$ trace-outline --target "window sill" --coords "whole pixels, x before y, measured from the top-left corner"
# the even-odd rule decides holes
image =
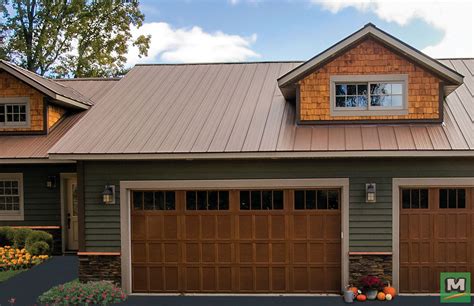
[[[386,109],[388,110],[332,110],[331,112],[331,116],[336,117],[347,116],[356,117],[379,116],[395,116],[408,115],[409,113],[407,109],[390,109],[392,110]]]
[[[24,221],[24,215],[16,215],[0,214],[0,221]]]

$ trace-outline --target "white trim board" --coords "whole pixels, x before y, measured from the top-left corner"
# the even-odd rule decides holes
[[[449,177],[445,178],[393,178],[392,181],[392,245],[392,271],[393,285],[399,292],[399,279],[400,257],[399,241],[400,221],[400,194],[399,189],[402,187],[474,187],[474,177],[466,177],[456,178]]]
[[[348,284],[349,278],[349,178],[329,178],[327,179],[262,179],[240,180],[176,180],[132,181],[120,181],[120,214],[121,224],[120,228],[121,234],[121,265],[122,287],[127,294],[130,294],[132,286],[131,255],[130,191],[135,189],[150,190],[170,189],[177,190],[214,188],[215,189],[278,188],[294,189],[297,188],[341,188],[341,291]]]

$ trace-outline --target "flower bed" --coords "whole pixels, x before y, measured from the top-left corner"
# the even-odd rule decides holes
[[[119,303],[125,301],[126,297],[125,293],[121,289],[110,282],[104,281],[98,281],[85,283],[81,283],[77,280],[75,280],[64,284],[53,287],[41,295],[38,299],[39,304],[52,305],[107,305]]]
[[[13,248],[9,246],[0,247],[0,270],[13,270],[26,269],[30,267],[41,263],[50,257],[47,255],[32,255],[24,248],[20,249],[16,248]]]

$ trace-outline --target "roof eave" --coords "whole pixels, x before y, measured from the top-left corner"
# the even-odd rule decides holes
[[[391,157],[411,158],[418,157],[474,157],[474,150],[405,150],[383,151],[372,150],[374,151],[313,151],[277,152],[273,151],[265,152],[230,152],[208,153],[154,153],[104,154],[84,154],[62,153],[49,153],[49,158],[53,160],[214,160],[264,159],[301,159],[324,158],[357,158],[376,157],[380,158]]]
[[[0,68],[3,69],[12,75],[31,86],[49,97],[56,101],[60,104],[71,107],[85,110],[90,108],[90,105],[85,104],[57,93],[44,86],[32,79],[26,75],[16,70],[2,62],[0,62]]]

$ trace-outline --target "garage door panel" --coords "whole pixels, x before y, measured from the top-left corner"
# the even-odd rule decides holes
[[[199,239],[200,235],[200,216],[198,215],[187,215],[183,218],[185,219],[184,225],[185,229],[185,237],[183,238],[190,240],[194,240]]]
[[[177,243],[173,242],[171,243],[164,243],[164,262],[167,263],[177,263],[179,259],[179,247]]]
[[[148,243],[148,262],[153,263],[155,263],[162,262],[163,258],[162,253],[162,244],[160,243]]]
[[[222,216],[217,217],[217,224],[218,228],[217,233],[217,238],[220,239],[231,239],[232,237],[232,228],[233,224],[232,219],[230,215],[226,215]]]
[[[149,273],[150,291],[155,292],[160,292],[164,290],[164,281],[163,268],[161,267],[149,267],[148,271]]]
[[[272,267],[271,270],[271,274],[272,282],[271,280],[272,291],[280,292],[284,292],[288,289],[286,288],[287,280],[287,269],[284,267]]]
[[[201,239],[215,239],[216,237],[216,216],[201,215]]]
[[[287,246],[285,243],[274,243],[271,245],[272,251],[272,263],[284,263],[288,262],[288,259]]]
[[[242,216],[238,216],[238,219],[239,239],[252,239],[253,237],[252,232],[253,234],[253,217],[248,215],[240,215]]]
[[[258,263],[267,263],[270,261],[269,258],[269,250],[270,246],[268,243],[262,242],[264,243],[256,243],[255,246],[255,254],[256,254],[255,258],[255,262]]]
[[[284,216],[271,216],[271,238],[274,240],[279,239],[284,240],[285,238],[286,221],[286,217]]]
[[[269,232],[269,217],[265,215],[257,215],[253,217],[255,218],[254,225],[255,231],[254,235],[255,239],[268,239],[270,235]]]
[[[218,262],[221,263],[228,263],[232,262],[232,248],[233,248],[231,243],[220,243],[217,245],[218,251]]]
[[[178,233],[178,229],[179,225],[178,216],[165,216],[163,219],[163,238],[166,239],[175,239],[175,240],[179,239]],[[153,230],[154,229],[150,230],[153,231]]]
[[[238,271],[239,287],[241,291],[253,291],[254,289],[254,276],[253,267],[248,266],[246,267],[239,267]]]
[[[150,240],[156,240],[163,239],[163,216],[159,215],[149,215],[147,216],[146,217],[146,229],[147,239]],[[138,219],[137,222],[139,222]]]
[[[146,217],[142,215],[136,215],[132,217],[131,235],[131,239],[134,240],[145,240],[146,238],[146,231],[147,233],[146,224]]]
[[[232,272],[232,268],[230,267],[219,267],[217,268],[218,274],[218,290],[221,291],[230,292],[232,289],[232,278],[233,280]]]
[[[324,197],[311,198],[310,209],[294,210],[293,191],[255,191],[247,192],[250,196],[240,203],[239,191],[222,192],[229,201],[228,205],[211,203],[217,192],[176,192],[176,206],[157,206],[153,201],[148,204],[153,210],[142,210],[136,209],[132,211],[132,279],[132,288],[134,292],[237,292],[245,293],[290,292],[340,292],[341,277],[340,209],[329,210],[326,204],[315,205],[317,199],[328,199]],[[188,197],[191,202],[187,205]]]

